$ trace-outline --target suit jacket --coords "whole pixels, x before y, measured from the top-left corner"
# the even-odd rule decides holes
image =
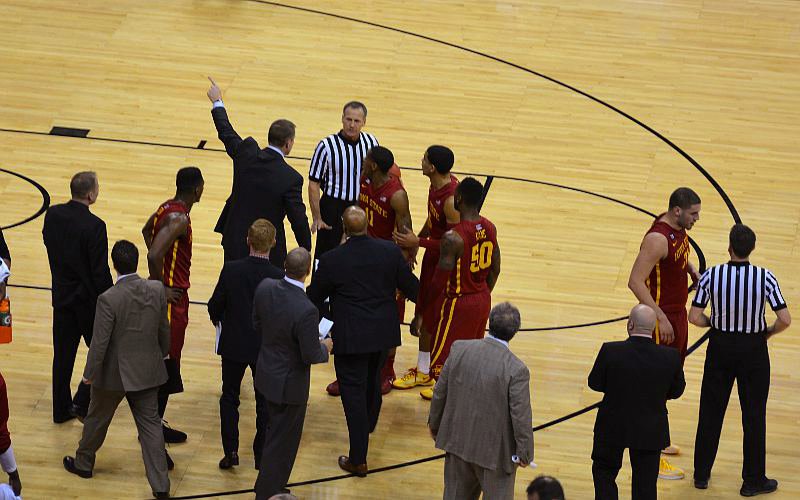
[[[10,252],[2,232],[2,228],[0,228],[0,259],[10,260],[11,258]]]
[[[333,328],[334,354],[355,354],[382,351],[400,345],[400,319],[397,312],[396,299],[396,289],[402,291],[406,297],[416,302],[420,282],[412,273],[400,249],[395,243],[363,236],[353,236],[344,244],[322,255],[308,291],[309,296],[321,311],[326,298],[330,298],[331,318],[334,324]]]
[[[214,230],[223,234],[222,242],[228,261],[245,257],[249,252],[246,242],[247,231],[254,220],[264,217],[276,227],[276,245],[270,253],[270,260],[282,269],[286,253],[286,240],[283,219],[288,218],[298,244],[311,251],[311,234],[302,195],[303,178],[298,172],[288,165],[281,154],[269,148],[261,149],[251,136],[243,140],[235,131],[230,123],[225,108],[218,107],[211,110],[219,139],[224,143],[226,151],[233,160],[233,181],[232,190]]]
[[[285,273],[263,258],[249,256],[241,259],[226,262],[223,267],[218,282],[208,303],[208,310],[211,321],[215,324],[222,320],[222,331],[220,336],[217,354],[225,358],[252,365],[256,363],[261,343],[261,332],[253,328],[253,302],[256,289],[260,282],[266,278],[282,279]]]
[[[288,282],[284,279],[278,280],[267,278],[261,282],[256,290],[253,307],[253,322],[255,329],[261,333],[261,342],[256,370],[255,387],[268,401],[279,404],[307,404],[310,380],[310,365],[327,362],[328,358],[327,348],[319,342],[318,317],[317,309],[310,301],[302,289]]]
[[[517,455],[522,461],[531,462],[533,458],[532,414],[529,385],[530,375],[527,366],[505,346],[490,337],[479,340],[463,340],[454,342],[447,360],[436,383],[430,410],[428,425],[436,435],[436,447],[483,468],[511,473],[516,466],[511,460],[512,455]]]
[[[51,206],[46,212],[42,233],[48,256],[52,280],[52,305],[57,308],[75,306],[93,310],[98,296],[112,286],[112,279],[108,263],[108,243],[105,223],[98,217],[90,212],[88,206],[75,201],[70,201],[64,204]]]
[[[167,315],[167,304],[164,286],[161,282],[141,279],[138,275],[125,276],[98,298],[92,339],[83,376],[95,386],[104,390],[130,392],[143,390],[159,386],[166,382],[167,375],[163,359],[169,352],[170,342],[170,327]]]
[[[605,393],[598,411],[594,428],[594,440],[615,446],[646,450],[660,450],[669,445],[670,440],[666,401],[680,397],[686,387],[680,355],[676,349],[656,344],[649,338],[635,336],[623,341],[603,343],[588,379],[590,389]]]

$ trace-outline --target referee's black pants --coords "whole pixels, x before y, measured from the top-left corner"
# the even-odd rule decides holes
[[[316,261],[326,252],[340,245],[343,233],[342,216],[345,209],[350,206],[358,203],[354,201],[347,201],[334,198],[323,194],[320,200],[320,214],[323,222],[332,228],[330,230],[324,229],[317,231],[316,242],[314,254],[315,264],[316,269]]]
[[[708,480],[718,448],[721,430],[734,379],[737,383],[742,416],[743,438],[743,460],[742,477],[745,484],[758,486],[766,482],[765,467],[766,411],[770,380],[770,365],[766,338],[764,334],[737,334],[712,331],[707,349],[701,393],[698,425],[695,444],[694,480]]]

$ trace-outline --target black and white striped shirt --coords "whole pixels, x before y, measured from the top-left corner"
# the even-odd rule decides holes
[[[763,333],[768,329],[765,317],[765,305],[768,300],[772,310],[779,310],[787,307],[778,283],[771,271],[753,265],[748,262],[730,262],[707,269],[701,276],[692,306],[703,308],[711,301],[711,313],[710,318],[711,326],[719,331],[733,333]]]
[[[309,178],[314,181],[319,182],[323,193],[327,196],[346,201],[357,201],[359,193],[363,159],[370,148],[378,145],[377,139],[372,135],[361,131],[359,141],[350,141],[339,132],[322,139],[317,146],[311,161]]]

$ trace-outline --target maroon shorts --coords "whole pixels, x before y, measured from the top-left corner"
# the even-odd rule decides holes
[[[455,298],[443,297],[439,302],[439,309],[432,322],[425,325],[431,333],[431,374],[437,379],[448,356],[452,344],[457,340],[471,340],[483,338],[491,307],[491,296],[487,293],[476,293]]]
[[[185,339],[185,334],[188,323],[189,298],[186,289],[176,304],[168,304],[168,317],[170,324],[171,332],[169,357],[179,363],[180,358]]]
[[[670,343],[665,343],[661,341],[658,321],[654,330],[653,337],[656,343],[672,347],[679,350],[682,360],[684,360],[687,354],[688,336],[688,317],[685,307],[678,306],[673,308],[662,308],[672,327],[674,332],[674,340]]]

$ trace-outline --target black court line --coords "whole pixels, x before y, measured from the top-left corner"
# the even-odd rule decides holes
[[[13,223],[9,225],[0,227],[0,229],[5,230],[20,226],[29,222],[39,217],[49,208],[51,199],[48,191],[40,184],[34,180],[22,174],[2,168],[0,168],[0,172],[3,172],[19,178],[27,182],[36,188],[39,192],[42,198],[42,203],[39,209],[32,215],[18,222]]]
[[[486,180],[483,186],[483,191],[481,200],[478,209],[479,213],[482,208],[492,184],[494,176],[490,175],[486,175]]]

